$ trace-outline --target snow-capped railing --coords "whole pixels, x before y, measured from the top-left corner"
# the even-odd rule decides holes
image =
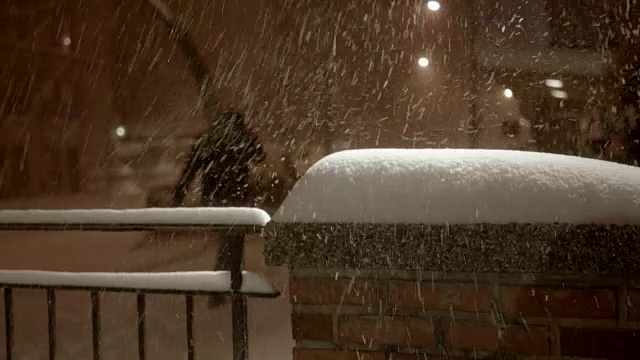
[[[180,231],[201,229],[208,230],[221,230],[244,233],[249,232],[259,232],[270,220],[269,215],[261,209],[253,208],[149,208],[145,209],[126,209],[122,210],[102,209],[52,210],[0,210],[0,230],[44,230],[89,231]]]
[[[227,295],[231,296],[234,359],[248,359],[247,297],[273,298],[279,295],[278,290],[258,274],[242,271],[243,246],[239,246],[230,256],[233,260],[230,271],[152,273],[88,273],[23,270],[0,270],[0,288],[3,288],[5,333],[5,359],[14,360],[14,337],[13,288],[44,289],[47,295],[48,341],[49,359],[56,359],[56,291],[61,290],[89,291],[91,304],[92,340],[93,360],[101,359],[100,343],[101,325],[100,292],[125,292],[137,294],[138,338],[138,359],[146,359],[146,294],[173,294],[185,296],[186,304],[186,315],[185,326],[187,350],[187,359],[195,359],[195,347],[193,322],[194,308],[194,296],[205,295]],[[0,230],[29,231],[147,231],[169,230],[174,231],[208,230],[222,233],[231,240],[244,244],[245,235],[259,233],[269,220],[269,216],[262,210],[251,208],[183,208],[175,209],[77,210],[0,210]]]

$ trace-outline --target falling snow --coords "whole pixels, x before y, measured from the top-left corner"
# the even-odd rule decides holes
[[[463,0],[237,0],[233,1],[181,0],[4,0],[0,12],[0,208],[26,211],[4,213],[4,220],[64,222],[103,219],[127,223],[140,216],[165,222],[185,222],[265,225],[272,213],[279,222],[452,223],[562,222],[567,223],[636,224],[640,221],[638,167],[640,160],[640,0],[605,1]],[[77,271],[186,271],[198,266],[211,271],[216,235],[159,233],[147,234],[0,234],[1,268]],[[265,210],[219,214],[214,211],[133,210],[137,208],[175,207],[175,189],[193,146],[205,131],[213,139],[208,158],[224,159],[229,166],[218,170],[242,195],[242,205]],[[252,346],[251,359],[290,359],[292,345],[289,301],[284,296],[269,303],[251,303]],[[246,145],[237,132],[213,121],[219,112],[242,112],[247,133],[255,133],[265,154],[263,161],[250,167],[240,156],[229,160],[229,144]],[[104,358],[130,358],[123,344],[132,337],[124,313],[105,318]],[[85,342],[76,339],[87,325],[69,311],[58,319],[73,322],[59,337],[58,357],[90,358]],[[175,329],[163,321],[158,336],[149,338],[149,359],[160,353],[172,359],[185,357]],[[231,334],[214,325],[230,314],[201,307],[202,329],[216,347],[227,348]],[[258,239],[247,244],[247,264],[278,279],[281,288],[290,283],[286,269],[265,267]],[[20,332],[21,358],[44,358],[47,343],[29,331]],[[181,206],[205,206],[201,194],[211,192],[212,186],[196,177]],[[34,297],[20,299],[23,315],[37,314]],[[128,300],[116,296],[107,307],[125,309]],[[183,316],[171,302],[160,303],[173,317]],[[70,213],[39,213],[33,209],[77,209]],[[59,303],[77,306],[78,300],[60,296]],[[320,237],[317,246],[327,246],[329,239]],[[232,358],[227,349],[219,357]],[[520,319],[529,329],[529,318]],[[373,249],[354,249],[364,254]]]

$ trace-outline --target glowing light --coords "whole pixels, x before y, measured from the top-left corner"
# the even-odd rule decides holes
[[[62,38],[62,45],[65,46],[70,46],[71,44],[71,38],[67,36],[66,36]]]
[[[504,96],[507,98],[512,98],[514,95],[512,90],[507,88],[507,89],[504,90]]]
[[[421,67],[428,67],[430,62],[429,61],[426,57],[420,57],[418,61],[418,65]]]
[[[428,1],[427,6],[427,8],[431,11],[439,11],[441,7],[440,3],[437,1],[435,1],[431,0],[433,1]]]
[[[562,80],[554,79],[546,79],[545,81],[545,85],[551,88],[555,88],[558,89],[563,88],[563,82]]]
[[[122,126],[118,126],[115,130],[115,134],[116,136],[121,138],[125,136],[126,134],[126,129]]]
[[[553,90],[552,89],[551,94],[554,98],[560,99],[564,99],[568,98],[568,96],[567,92],[560,90]]]

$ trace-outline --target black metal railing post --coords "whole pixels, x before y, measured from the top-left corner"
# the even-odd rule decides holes
[[[93,360],[100,360],[100,338],[101,334],[100,313],[100,302],[99,293],[95,291],[91,291],[91,307],[92,329],[92,342],[93,356]]]
[[[55,360],[56,356],[56,294],[54,289],[47,289],[47,306],[48,328],[48,342],[49,360]]]
[[[145,350],[146,336],[146,298],[144,293],[137,293],[137,306],[138,328],[138,356],[139,360],[145,360],[146,358]]]
[[[195,352],[194,348],[195,348],[193,327],[194,307],[194,299],[192,295],[187,295],[185,300],[186,304],[186,324],[187,348],[188,360],[194,360],[195,356]]]
[[[13,358],[14,331],[13,320],[13,293],[11,288],[4,288],[4,305],[5,327],[5,336],[6,340],[5,344],[6,356],[6,360],[12,360]]]
[[[247,303],[245,295],[241,293],[242,283],[242,267],[244,251],[244,243],[245,237],[242,233],[238,235],[226,235],[231,237],[230,241],[236,246],[231,246],[232,252],[229,256],[232,258],[230,271],[231,289],[232,313],[232,327],[233,349],[233,356],[234,360],[248,360],[248,337],[247,314]]]

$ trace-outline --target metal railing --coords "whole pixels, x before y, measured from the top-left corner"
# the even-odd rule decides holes
[[[166,280],[170,277],[183,276],[193,280],[195,272],[155,273],[90,273],[11,271],[0,271],[0,286],[3,290],[4,310],[5,348],[6,360],[14,360],[14,289],[41,289],[46,291],[47,305],[48,359],[55,360],[57,354],[56,291],[88,291],[90,295],[93,360],[101,360],[101,312],[100,293],[105,292],[136,293],[138,360],[147,359],[146,348],[146,296],[152,294],[171,294],[185,296],[185,328],[187,359],[194,360],[196,351],[194,337],[194,296],[205,296],[223,295],[231,297],[233,359],[248,360],[248,336],[247,297],[273,298],[279,296],[279,291],[257,274],[242,271],[242,264],[245,235],[261,233],[263,224],[237,226],[200,221],[195,223],[161,222],[150,219],[143,222],[113,222],[113,216],[106,221],[92,222],[85,220],[75,221],[66,217],[64,211],[54,211],[66,218],[52,222],[44,222],[30,211],[12,211],[10,216],[1,216],[8,211],[0,211],[0,231],[89,231],[112,232],[151,231],[167,230],[176,232],[183,231],[203,230],[216,232],[243,246],[231,247],[235,254],[229,254],[233,260],[230,271],[197,272],[199,281],[190,281],[191,286],[172,287]],[[201,279],[208,274],[213,281],[204,284]],[[253,284],[243,284],[244,277],[252,277]],[[148,277],[161,281],[148,285]],[[214,277],[222,280],[223,285],[213,282]],[[97,274],[103,277],[102,281],[95,281]],[[39,213],[46,215],[46,210]]]

